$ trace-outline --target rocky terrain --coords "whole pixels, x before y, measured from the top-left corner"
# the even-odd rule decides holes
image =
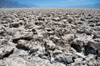
[[[35,9],[0,9],[0,66],[100,66],[100,9],[73,9],[61,8],[58,9],[54,8],[50,9],[45,8],[43,9],[41,8],[37,9],[33,8]]]

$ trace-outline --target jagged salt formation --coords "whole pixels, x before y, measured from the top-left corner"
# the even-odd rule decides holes
[[[99,66],[100,64],[100,9],[0,9],[0,66]]]

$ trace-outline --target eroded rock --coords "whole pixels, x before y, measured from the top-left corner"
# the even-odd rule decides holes
[[[48,9],[28,9],[24,8],[26,9],[0,9],[0,66],[99,66],[100,64],[100,19],[99,21],[100,15],[100,9],[65,9],[67,8],[61,9],[63,8],[58,9],[54,8]]]

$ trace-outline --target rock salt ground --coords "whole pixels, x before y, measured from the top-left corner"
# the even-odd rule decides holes
[[[100,31],[100,18],[100,9],[57,9],[0,9],[0,52],[0,65],[3,66],[46,66],[99,66],[100,64],[100,35],[99,37]]]

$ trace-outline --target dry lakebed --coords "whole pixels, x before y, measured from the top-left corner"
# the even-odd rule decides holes
[[[0,66],[100,66],[100,9],[93,9],[87,8],[89,9],[81,8],[15,8],[17,9],[11,8],[13,9],[0,9]]]

